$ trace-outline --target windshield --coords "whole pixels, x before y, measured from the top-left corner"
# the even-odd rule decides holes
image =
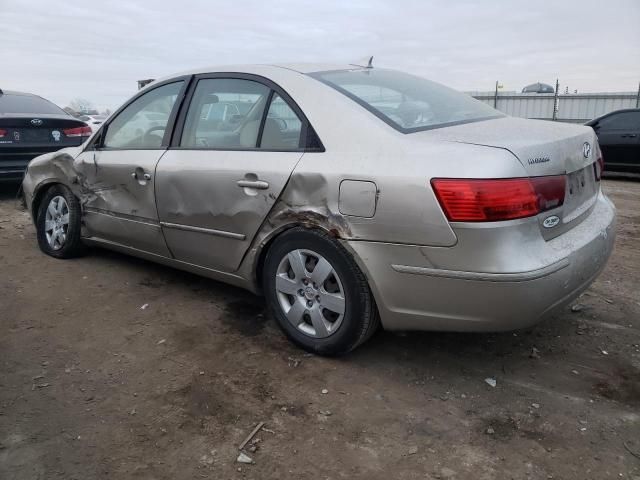
[[[441,127],[502,117],[504,115],[487,105],[467,95],[431,81],[405,73],[381,69],[352,70],[318,72],[310,75],[329,85],[352,99],[401,132],[407,133]]]

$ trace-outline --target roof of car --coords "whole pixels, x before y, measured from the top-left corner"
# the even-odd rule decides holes
[[[224,72],[245,73],[254,73],[258,71],[266,73],[270,70],[279,69],[284,69],[304,74],[323,71],[338,70],[345,70],[365,68],[357,65],[328,63],[284,63],[280,64],[246,64],[218,65],[203,67],[181,72],[157,80],[155,81],[172,78],[183,75],[203,74],[208,73]]]
[[[14,91],[10,90],[4,90],[3,88],[2,93],[2,94],[7,95],[30,96],[37,96],[37,95],[25,92]]]

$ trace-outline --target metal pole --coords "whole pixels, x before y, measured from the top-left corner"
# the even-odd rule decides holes
[[[640,108],[640,82],[639,82],[637,95],[636,102],[636,108]]]
[[[557,78],[556,82],[555,93],[554,97],[553,114],[552,119],[553,121],[557,120],[558,109],[559,105],[559,81]]]
[[[499,81],[496,81],[495,87],[494,104],[494,108],[497,109],[498,91]]]

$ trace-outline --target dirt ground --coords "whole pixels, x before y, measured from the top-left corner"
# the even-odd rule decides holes
[[[336,360],[310,356],[290,345],[264,311],[263,300],[236,288],[115,253],[96,249],[84,258],[61,262],[39,252],[31,220],[15,201],[15,186],[0,186],[0,479],[344,479],[640,479],[640,181],[608,180],[603,185],[619,209],[617,247],[606,270],[572,310],[568,308],[530,330],[497,334],[381,333],[351,355]],[[239,444],[261,420],[266,426],[245,449],[254,464],[237,464]],[[494,388],[485,382],[486,377],[497,380]]]

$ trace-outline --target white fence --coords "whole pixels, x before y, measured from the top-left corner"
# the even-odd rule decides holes
[[[637,108],[639,104],[639,94],[634,92],[615,93],[558,94],[558,108],[556,119],[560,121],[582,123],[609,112],[625,108]],[[496,97],[494,92],[467,92],[473,97],[488,104],[509,115],[518,117],[542,119],[553,119],[554,103],[556,98],[555,94],[546,94],[502,92]]]

